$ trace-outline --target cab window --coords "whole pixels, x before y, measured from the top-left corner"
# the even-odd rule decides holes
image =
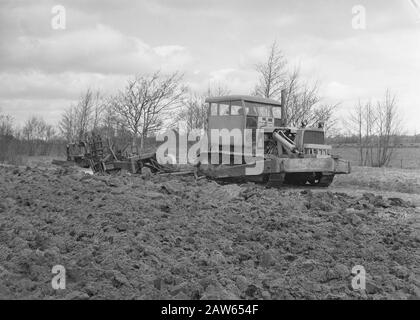
[[[261,117],[272,117],[272,113],[271,106],[262,105],[257,108],[258,112],[258,115]]]
[[[241,101],[232,101],[231,104],[231,115],[243,115],[244,113],[243,106]]]
[[[224,103],[220,103],[219,106],[219,116],[222,116],[229,115],[229,108],[230,108],[229,104]]]
[[[245,103],[247,110],[247,114],[250,116],[269,117],[272,117],[272,106],[263,104],[249,102],[245,102]]]
[[[281,119],[282,115],[281,114],[282,112],[281,107],[272,106],[274,107],[272,109],[273,113],[273,117],[279,119]]]
[[[211,117],[212,116],[217,116],[218,114],[218,107],[217,103],[211,103],[210,110]]]
[[[245,107],[246,115],[251,116],[258,116],[257,110],[256,109],[255,104],[249,102],[245,102]]]

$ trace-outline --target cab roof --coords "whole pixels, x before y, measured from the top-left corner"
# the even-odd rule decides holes
[[[266,104],[275,105],[281,106],[281,103],[275,100],[260,97],[245,95],[226,95],[228,96],[211,97],[207,98],[204,102],[213,103],[243,100],[250,102]]]

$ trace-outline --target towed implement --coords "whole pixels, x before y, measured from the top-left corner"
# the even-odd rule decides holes
[[[123,170],[133,173],[141,173],[145,167],[152,173],[169,173],[175,170],[169,166],[162,165],[157,161],[155,153],[145,153],[141,155],[130,153],[125,151],[128,145],[119,150],[115,150],[111,142],[105,143],[100,135],[92,133],[91,135],[75,143],[70,143],[66,146],[67,156],[67,161],[53,160],[53,164],[64,166],[75,164],[80,167],[85,168],[89,168],[95,173],[111,173]]]

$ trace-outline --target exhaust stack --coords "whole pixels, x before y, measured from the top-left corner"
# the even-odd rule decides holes
[[[287,126],[288,121],[287,117],[288,117],[287,113],[286,104],[286,89],[282,89],[284,90],[281,90],[281,99],[282,117],[282,124],[283,126]]]

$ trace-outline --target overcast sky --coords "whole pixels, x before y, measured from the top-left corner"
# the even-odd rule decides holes
[[[0,0],[0,110],[13,116],[19,125],[30,115],[40,115],[52,123],[56,123],[65,107],[76,101],[82,91],[89,87],[111,94],[123,87],[128,77],[160,69],[166,72],[179,70],[185,73],[185,80],[192,89],[203,92],[210,84],[224,83],[234,94],[248,94],[256,84],[255,63],[263,59],[270,44],[276,40],[292,65],[300,65],[304,77],[312,81],[318,80],[322,85],[321,94],[327,102],[341,102],[340,114],[344,114],[359,100],[381,98],[388,87],[397,94],[408,133],[420,132],[420,8],[420,0],[309,0],[304,1],[256,0],[161,0],[139,1],[127,0],[15,1]],[[51,25],[51,8],[62,4],[66,10],[66,29],[54,30]],[[366,9],[366,29],[354,29],[352,7],[362,4]]]

